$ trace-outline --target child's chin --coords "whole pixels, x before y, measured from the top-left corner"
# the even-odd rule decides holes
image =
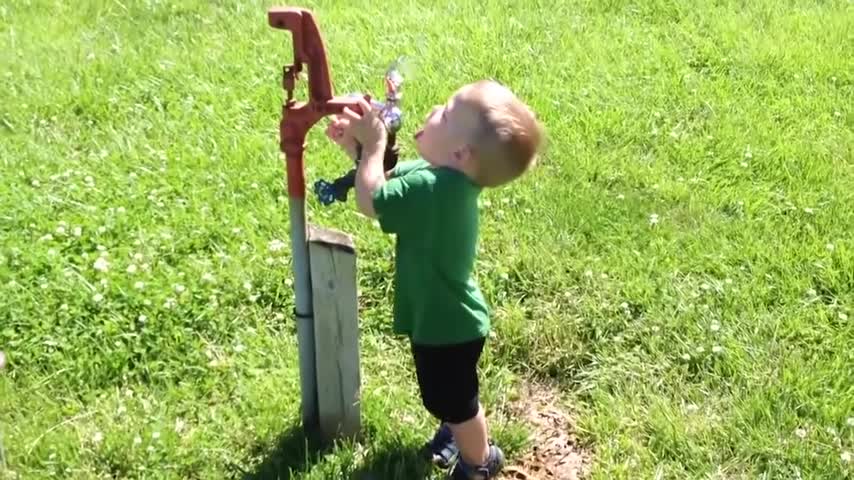
[[[414,140],[414,144],[415,148],[419,155],[423,156],[424,155],[423,151],[424,151],[422,143],[423,139],[415,136]]]
[[[415,148],[416,151],[419,157],[420,158],[428,162],[428,163],[432,163],[429,159],[429,154],[428,154],[422,149],[420,145],[416,143]]]

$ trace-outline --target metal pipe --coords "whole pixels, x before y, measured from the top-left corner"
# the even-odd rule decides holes
[[[308,251],[308,245],[306,240],[305,199],[292,196],[289,200],[290,231],[292,250],[292,267],[294,279],[295,299],[295,311],[297,332],[303,425],[309,427],[315,425],[317,421],[317,390],[316,367],[312,298]]]
[[[305,188],[304,157],[306,129],[293,127],[288,121],[286,104],[280,126],[281,140],[281,148],[285,155],[287,187],[289,199],[289,216],[292,259],[292,271],[294,279],[295,312],[298,347],[302,418],[304,428],[310,429],[316,426],[318,421],[318,407],[313,308],[309,253],[306,235],[307,231],[305,201]]]

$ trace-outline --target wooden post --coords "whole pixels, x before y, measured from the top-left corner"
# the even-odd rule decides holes
[[[352,238],[342,232],[310,226],[308,234],[310,269],[313,301],[319,424],[322,436],[328,440],[340,437],[355,437],[361,428],[360,407],[360,377],[358,312],[356,278],[356,253]]]

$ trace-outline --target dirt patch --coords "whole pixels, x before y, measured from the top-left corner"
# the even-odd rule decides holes
[[[526,383],[520,387],[520,398],[510,408],[509,413],[524,421],[531,428],[530,449],[519,461],[506,465],[502,479],[507,480],[578,480],[586,477],[589,472],[591,460],[591,453],[583,449],[579,443],[571,416],[560,404],[560,395],[557,389],[549,385]]]

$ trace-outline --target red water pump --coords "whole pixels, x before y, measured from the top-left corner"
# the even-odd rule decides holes
[[[388,171],[396,165],[398,157],[395,135],[401,125],[402,116],[399,105],[403,80],[396,63],[385,73],[386,102],[382,103],[360,95],[334,96],[325,46],[313,14],[308,9],[289,7],[274,7],[268,10],[268,22],[272,27],[291,31],[293,39],[293,63],[283,68],[283,87],[286,93],[280,125],[280,148],[285,156],[289,202],[290,232],[292,252],[295,295],[295,310],[300,361],[300,374],[304,423],[313,424],[316,418],[317,404],[312,297],[309,269],[308,248],[306,240],[304,156],[307,132],[323,117],[342,113],[346,107],[360,114],[359,99],[364,98],[380,111],[388,132],[388,146],[385,153],[385,167]],[[321,180],[314,184],[314,190],[322,204],[346,200],[347,191],[354,186],[355,167],[347,173],[332,182]],[[307,67],[308,97],[306,101],[294,100],[295,83]]]

